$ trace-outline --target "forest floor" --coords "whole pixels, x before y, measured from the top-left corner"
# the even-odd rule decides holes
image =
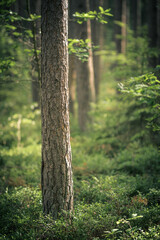
[[[74,185],[74,213],[70,224],[62,215],[55,221],[49,216],[43,216],[40,185],[40,172],[41,156],[40,117],[39,110],[30,112],[33,107],[25,107],[21,113],[22,122],[21,131],[21,142],[14,143],[17,135],[17,122],[20,116],[15,114],[7,121],[3,131],[5,135],[5,144],[1,139],[0,168],[0,239],[27,240],[37,239],[75,240],[132,239],[160,239],[160,180],[159,176],[160,168],[160,155],[158,147],[153,144],[149,134],[145,128],[140,131],[138,123],[138,117],[128,102],[123,101],[116,90],[117,83],[113,78],[113,73],[109,71],[103,74],[103,81],[101,85],[101,93],[98,104],[93,104],[90,114],[92,121],[89,125],[86,133],[80,133],[75,119],[71,115],[71,138],[73,161]]]

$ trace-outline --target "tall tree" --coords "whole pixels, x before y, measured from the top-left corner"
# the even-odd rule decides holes
[[[103,24],[99,23],[98,21],[94,20],[95,21],[91,21],[92,31],[92,37],[93,43],[95,46],[99,46],[99,50],[102,50],[103,46],[104,36],[104,28]],[[99,87],[101,76],[101,59],[100,55],[93,54],[94,68],[94,78],[95,86],[96,100],[98,99],[99,91]],[[103,0],[92,0],[90,6],[92,11],[97,10],[95,11],[99,11],[99,6],[100,6],[104,7]]]
[[[122,22],[123,24],[121,32],[122,36],[121,47],[121,51],[124,55],[126,53],[126,49],[127,39],[126,40],[127,34],[127,27],[126,29],[127,21],[127,0],[122,0]]]
[[[68,23],[68,4],[67,0],[42,0],[42,21],[41,25],[42,36],[41,40],[42,44],[41,73],[42,71],[41,96],[42,131],[42,181],[42,186],[43,210],[45,214],[51,213],[54,219],[58,218],[58,213],[64,210],[71,212],[73,208],[73,187],[71,163],[70,129],[69,124],[69,103],[68,80]]]
[[[157,47],[160,53],[160,50],[160,0],[157,0],[157,35],[158,33],[157,42]],[[159,55],[157,61],[157,65],[160,65],[160,54]]]
[[[79,60],[77,60],[76,70],[77,72],[77,77],[76,82],[77,86],[77,90],[78,110],[78,118],[79,126],[81,131],[85,131],[87,122],[88,120],[88,115],[90,100],[90,96],[89,77],[89,73],[88,64]],[[87,23],[85,22],[81,23],[83,24],[78,24],[76,30],[76,38],[86,40],[87,38]],[[76,6],[75,6],[78,12],[83,13],[81,12],[86,12],[86,0],[78,0],[76,1],[75,2]]]
[[[158,38],[157,29],[157,0],[148,0],[147,4],[148,8],[148,28],[149,42],[149,46],[152,48],[156,48],[157,46],[157,36]],[[149,58],[149,66],[152,67],[156,67],[157,59],[157,58],[153,56],[154,57]]]
[[[91,22],[89,18],[87,21],[87,38],[91,41],[87,44],[89,45],[89,48],[88,52],[89,50],[88,65],[89,79],[90,93],[90,98],[92,102],[95,102],[96,97],[95,88],[94,71],[93,58],[92,47],[92,43]],[[86,9],[88,13],[90,10],[90,5],[89,0],[86,0]]]
[[[142,26],[141,25],[141,0],[135,0],[130,2],[131,19],[131,25],[134,32],[134,34],[136,37],[138,33],[137,30],[138,32],[138,27]]]
[[[115,6],[114,12],[115,20],[115,24],[116,22],[114,30],[115,34],[114,33],[115,37],[115,40],[117,53],[121,53],[121,37],[120,39],[121,32],[121,28],[119,24],[117,23],[122,21],[122,0],[115,0],[114,4]]]
[[[70,54],[69,57],[69,100],[70,98],[69,105],[70,114],[71,112],[73,116],[74,114],[75,116],[75,103],[76,93],[75,95],[76,89],[76,56],[75,58],[74,54]],[[77,10],[75,6],[75,0],[69,0],[69,23],[68,21],[69,27],[68,26],[69,32],[69,38],[74,39],[76,34],[76,30],[77,24],[74,20],[73,22],[73,15],[76,11]]]

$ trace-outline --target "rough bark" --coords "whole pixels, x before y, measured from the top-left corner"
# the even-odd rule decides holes
[[[69,125],[69,103],[68,80],[68,43],[67,39],[68,35],[67,33],[68,19],[68,15],[67,11],[68,7],[67,0],[42,0],[42,44],[42,57],[41,61],[42,79],[41,87],[42,95],[41,101],[42,123],[42,180],[41,178],[42,185],[43,207],[44,214],[50,213],[55,220],[58,216],[58,214],[64,210],[71,212],[73,208],[73,188],[71,164],[70,128]]]

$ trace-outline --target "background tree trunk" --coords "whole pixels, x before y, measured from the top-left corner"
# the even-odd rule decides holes
[[[92,37],[93,43],[95,46],[99,46],[99,49],[97,50],[101,50],[103,49],[104,33],[104,28],[103,24],[101,24],[95,20],[91,22],[92,32]],[[95,91],[96,96],[96,100],[98,99],[99,91],[99,86],[101,78],[101,59],[100,55],[93,54],[94,72]],[[97,10],[95,11],[99,11],[98,7],[101,6],[103,7],[103,0],[97,1],[99,0],[92,0],[90,6],[92,11]]]
[[[76,65],[77,79],[76,83],[77,87],[77,91],[78,109],[78,121],[81,132],[86,130],[86,126],[88,119],[88,115],[90,100],[90,95],[89,78],[88,63],[86,62],[83,63],[79,60],[77,60]],[[76,33],[76,38],[86,40],[87,38],[87,23],[85,22],[81,24],[77,24]],[[78,12],[83,13],[81,12],[86,12],[86,0],[77,0],[76,3],[76,8]]]
[[[157,0],[148,0],[148,30],[149,42],[149,46],[152,48],[156,48],[157,46],[157,36],[158,38],[157,33]],[[150,57],[149,62],[149,66],[154,68],[155,67],[156,67],[157,62],[157,58],[153,56],[154,57]]]
[[[127,28],[126,24],[127,26],[127,0],[122,0],[122,22],[123,24],[121,32],[122,36],[121,47],[121,51],[124,55],[126,52],[126,46],[127,42],[126,39],[127,35],[127,31],[126,26]]]
[[[115,34],[114,34],[115,36],[115,40],[117,53],[121,53],[121,37],[120,39],[121,31],[121,27],[117,24],[115,22],[115,29],[114,27]],[[114,8],[115,21],[121,22],[122,20],[122,0],[115,0],[115,10]]]
[[[42,184],[43,210],[45,214],[50,213],[55,220],[58,216],[58,213],[64,210],[71,212],[73,208],[73,188],[71,164],[70,128],[69,127],[69,103],[68,80],[68,43],[67,39],[68,25],[68,15],[67,11],[68,7],[67,0],[42,0],[42,59],[41,63],[42,77],[42,82],[41,86],[42,94],[41,102],[42,122]]]
[[[69,109],[73,116],[75,115],[75,109],[76,87],[76,56],[75,58],[74,54],[70,54],[69,57]],[[77,23],[73,21],[73,15],[76,11],[77,10],[75,6],[75,0],[69,0],[69,22],[68,20],[69,28],[69,38],[70,38],[74,39],[76,36],[76,31]]]
[[[94,71],[93,59],[92,46],[92,40],[91,27],[91,23],[90,19],[88,19],[87,24],[87,38],[91,40],[90,41],[88,44],[89,48],[88,52],[89,50],[88,65],[88,70],[89,74],[88,75],[89,79],[90,93],[90,98],[91,102],[95,102],[96,97],[95,92],[95,88]],[[86,11],[89,12],[90,10],[90,5],[89,0],[86,0]]]
[[[160,0],[157,0],[157,36],[158,34],[157,39],[157,47],[160,53],[160,51]],[[157,65],[160,65],[160,54],[159,55],[157,59]]]

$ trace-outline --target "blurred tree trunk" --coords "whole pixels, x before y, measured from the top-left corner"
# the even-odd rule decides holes
[[[160,53],[160,0],[157,0],[157,35],[158,33],[157,42],[157,47]],[[159,53],[157,60],[157,65],[160,65],[160,55]]]
[[[92,30],[92,37],[93,43],[95,46],[99,46],[99,47],[98,51],[103,49],[104,35],[104,26],[95,20],[91,22]],[[94,70],[94,75],[95,87],[96,101],[98,98],[99,92],[99,88],[101,77],[101,59],[100,55],[93,54]],[[97,1],[92,0],[90,6],[91,4],[91,10],[96,10],[96,11],[100,10],[97,8],[100,6],[104,7],[103,0]]]
[[[117,53],[121,53],[121,29],[120,25],[116,23],[117,22],[121,22],[122,20],[122,0],[115,0],[115,7],[114,11],[115,21],[116,21],[115,24],[114,30],[115,34],[114,33],[115,37],[115,40]]]
[[[82,62],[79,60],[77,60],[77,64],[76,68],[77,72],[77,91],[78,109],[78,118],[79,126],[81,131],[85,131],[86,129],[86,125],[88,121],[89,102],[90,101],[89,88],[89,77],[88,66],[87,62]],[[79,25],[77,29],[78,29],[79,33],[80,33],[79,38],[85,40],[87,37],[87,33],[86,28],[87,30],[87,25],[85,21],[83,24]]]
[[[157,30],[157,0],[148,0],[148,28],[149,44],[150,48],[156,48],[157,46],[157,37],[158,39]],[[158,58],[154,57],[155,56],[149,58],[149,66],[154,68],[155,66],[156,68],[157,59]]]
[[[42,186],[43,210],[45,214],[51,214],[55,220],[59,214],[63,210],[70,212],[73,210],[73,188],[71,164],[71,151],[70,140],[69,117],[69,103],[68,80],[68,11],[67,13],[68,5],[67,0],[42,0],[42,59],[41,63],[42,81],[41,88],[42,94],[41,103],[42,125]]]
[[[70,114],[71,112],[74,117],[75,115],[75,105],[74,107],[75,103],[76,93],[75,94],[76,90],[76,85],[75,87],[76,81],[76,74],[77,76],[76,69],[76,60],[74,55],[69,55],[69,106]]]
[[[34,56],[34,59],[32,63],[32,100],[40,105],[40,65],[39,67],[40,61],[39,56],[37,60]],[[36,24],[33,24],[32,26],[32,30],[35,36],[34,43],[35,44],[37,49],[40,49],[41,43],[40,32],[41,20],[39,19],[37,19]],[[37,15],[41,15],[41,0],[36,0],[34,6],[32,3],[31,6],[32,6],[31,11]]]
[[[89,79],[90,93],[90,98],[91,102],[95,102],[96,97],[95,90],[94,72],[93,58],[92,47],[92,40],[91,27],[91,23],[90,19],[88,19],[87,24],[87,38],[91,40],[90,41],[88,44],[89,48],[88,52],[89,50],[88,65],[88,70],[89,74],[88,74]],[[90,10],[90,5],[89,0],[86,0],[86,9],[88,13]]]
[[[76,57],[72,54],[70,55],[69,56],[69,109],[73,116],[75,115],[75,109],[74,104],[75,106],[75,98],[76,92],[75,94],[76,88]],[[69,38],[70,38],[74,39],[76,36],[76,31],[77,23],[73,21],[73,14],[77,11],[75,3],[75,0],[69,0],[69,23],[68,21],[69,27],[68,26],[69,32]]]
[[[137,34],[137,0],[133,0],[135,1],[131,1],[131,25],[134,32],[135,37]]]
[[[86,62],[81,62],[81,61],[77,59],[76,65],[77,79],[76,84],[77,90],[78,110],[78,121],[81,132],[86,130],[86,125],[88,121],[89,120],[88,115],[90,101],[90,97],[89,78],[89,74],[88,63]],[[76,38],[86,40],[87,38],[87,23],[85,22],[81,24],[77,24],[76,31]],[[75,6],[77,10],[75,11],[82,13],[82,12],[86,12],[86,0],[79,0],[75,1],[76,6]]]
[[[137,30],[136,30],[137,32],[138,28],[140,28],[142,24],[142,19],[141,21],[142,16],[141,9],[141,0],[137,0]]]
[[[126,53],[127,37],[127,28],[126,30],[127,24],[127,0],[122,0],[122,21],[123,25],[121,31],[122,36],[121,47],[121,53],[125,54]]]

